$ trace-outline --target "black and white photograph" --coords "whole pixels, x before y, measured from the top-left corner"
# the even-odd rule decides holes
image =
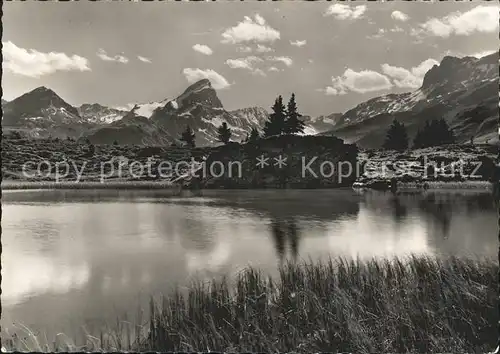
[[[1,280],[1,352],[94,352],[427,353],[499,353],[500,122],[499,113],[499,2],[487,1],[28,1],[2,1]]]

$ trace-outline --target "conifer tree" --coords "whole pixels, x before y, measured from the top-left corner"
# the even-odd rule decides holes
[[[299,119],[302,114],[298,113],[297,106],[295,100],[295,95],[293,92],[287,106],[287,116],[284,127],[284,134],[292,134],[303,133],[305,125],[303,121]]]
[[[285,125],[286,113],[285,108],[283,104],[282,96],[280,95],[275,101],[274,105],[272,107],[272,112],[269,119],[265,124],[264,129],[264,136],[267,137],[275,135],[279,135],[283,133]]]
[[[189,125],[185,128],[187,129],[181,134],[181,136],[180,140],[184,142],[190,147],[194,148],[195,146],[195,134],[191,129]]]
[[[438,132],[439,132],[437,141],[438,145],[449,144],[451,144],[455,142],[455,137],[453,131],[452,131],[444,118],[442,118],[437,122]]]
[[[445,120],[441,118],[440,120],[434,119],[431,121],[426,121],[425,125],[422,129],[418,131],[413,143],[413,148],[421,148],[433,146],[437,146],[447,144],[451,144],[455,142],[455,137],[453,132],[450,128]]]
[[[253,143],[257,142],[258,139],[260,139],[260,135],[257,129],[256,128],[252,128],[250,135],[247,141],[250,143]]]
[[[228,144],[230,140],[232,134],[230,128],[229,129],[226,122],[223,122],[221,126],[218,129],[218,140],[223,143],[226,144]]]
[[[396,150],[400,150],[398,151],[404,150],[408,148],[408,137],[407,132],[405,126],[401,123],[394,119],[392,123],[387,132],[385,140],[383,144],[383,149]]]

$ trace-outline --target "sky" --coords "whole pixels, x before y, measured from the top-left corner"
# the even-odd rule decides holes
[[[114,107],[128,107],[132,104],[175,98],[192,83],[203,78],[209,78],[227,110],[260,105],[269,110],[277,95],[283,95],[286,101],[293,91],[301,113],[314,116],[345,111],[368,99],[389,93],[413,91],[420,86],[425,72],[447,55],[462,56],[470,55],[481,56],[498,50],[499,4],[492,2],[262,2],[251,1],[185,2],[3,2],[3,98],[9,100],[42,85],[51,88],[70,104],[97,103]]]

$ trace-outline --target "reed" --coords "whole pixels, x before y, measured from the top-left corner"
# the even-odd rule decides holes
[[[61,350],[100,351],[133,350],[162,352],[169,351],[281,352],[351,352],[362,353],[385,352],[488,352],[496,348],[498,337],[497,287],[499,263],[487,259],[439,258],[412,256],[404,259],[375,259],[366,261],[337,258],[324,262],[288,263],[281,267],[277,278],[267,277],[254,268],[245,269],[234,278],[213,280],[209,283],[197,282],[185,290],[181,289],[159,300],[151,299],[149,325],[129,323],[126,328],[119,323],[100,335],[88,336],[86,342],[79,346],[58,343],[58,348],[27,333],[24,339],[8,342],[7,350]]]

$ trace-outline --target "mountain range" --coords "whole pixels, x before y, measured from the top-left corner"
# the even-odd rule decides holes
[[[460,58],[449,56],[444,57],[439,65],[434,65],[425,75],[421,87],[414,91],[398,94],[390,94],[374,98],[360,104],[345,113],[337,120],[334,128],[322,134],[334,135],[363,148],[377,148],[381,146],[387,129],[394,118],[404,123],[408,130],[410,138],[414,137],[418,129],[422,127],[426,121],[435,118],[444,118],[453,130],[458,142],[467,142],[472,138],[476,142],[498,142],[499,76],[499,54],[495,53],[478,59],[474,57],[466,57]]]
[[[75,107],[66,102],[52,90],[43,86],[35,89],[9,102],[2,99],[2,129],[14,129],[22,131],[32,137],[69,137],[87,139],[96,144],[111,144],[115,142],[122,144],[164,145],[176,142],[188,124],[196,133],[196,142],[198,146],[217,144],[217,129],[224,121],[231,128],[234,142],[243,140],[253,127],[261,131],[270,114],[262,107],[252,107],[229,111],[225,109],[209,79],[203,79],[192,84],[176,98],[134,105],[130,110],[112,108],[95,103]],[[477,142],[498,142],[498,53],[481,58],[469,57],[459,58],[448,56],[426,73],[421,87],[412,92],[386,95],[370,99],[343,113],[334,113],[318,117],[302,116],[306,126],[304,134],[333,135],[364,148],[377,148],[381,146],[387,129],[394,118],[402,121],[407,127],[411,138],[428,119],[445,117],[460,142],[468,141],[472,138]]]

